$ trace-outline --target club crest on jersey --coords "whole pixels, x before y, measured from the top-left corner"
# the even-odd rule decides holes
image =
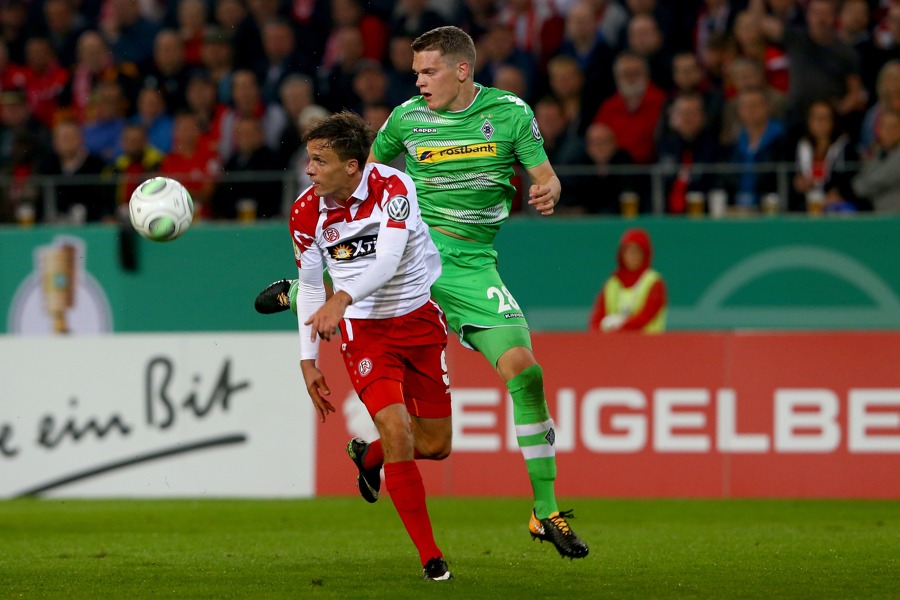
[[[481,131],[487,141],[491,141],[490,140],[495,130],[495,129],[489,120],[485,120],[485,121],[481,128]]]
[[[358,371],[360,375],[364,377],[371,373],[373,366],[372,360],[368,358],[364,358],[359,361],[358,366]]]
[[[333,228],[334,227],[330,227],[325,229],[322,233],[325,240],[329,242],[333,242],[340,238],[340,234],[337,229]]]
[[[497,156],[497,148],[496,144],[484,143],[478,144],[468,144],[460,146],[444,147],[416,147],[416,153],[419,163],[432,163],[471,158],[493,157]]]
[[[391,198],[388,203],[386,209],[389,218],[394,221],[401,222],[405,221],[408,217],[410,213],[409,201],[407,197],[400,195]]]
[[[377,241],[377,235],[369,235],[340,242],[338,245],[332,246],[327,249],[331,258],[338,261],[353,260],[374,253]]]

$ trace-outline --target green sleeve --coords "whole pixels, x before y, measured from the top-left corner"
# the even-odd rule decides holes
[[[372,152],[377,160],[384,163],[388,163],[398,156],[405,148],[401,138],[399,126],[398,110],[395,109],[380,129],[373,143]]]
[[[517,111],[515,122],[515,153],[519,162],[527,169],[538,166],[548,158],[543,146],[543,141],[533,112],[529,106],[523,115]]]

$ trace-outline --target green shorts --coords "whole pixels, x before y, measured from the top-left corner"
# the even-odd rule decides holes
[[[491,244],[460,240],[431,229],[431,235],[440,253],[443,272],[431,289],[432,296],[438,303],[444,312],[450,327],[459,334],[460,341],[469,348],[474,347],[466,338],[473,330],[506,327],[521,327],[527,330],[528,325],[520,306],[503,283],[497,269],[497,254]]]

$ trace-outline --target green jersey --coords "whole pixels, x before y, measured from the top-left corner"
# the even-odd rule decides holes
[[[532,109],[512,93],[476,84],[476,97],[469,107],[460,111],[431,111],[422,96],[414,97],[396,108],[377,135],[372,150],[378,161],[388,162],[405,151],[406,171],[416,184],[419,204],[426,223],[470,239],[490,243],[508,216],[515,189],[511,182],[517,159],[527,170],[548,160]]]

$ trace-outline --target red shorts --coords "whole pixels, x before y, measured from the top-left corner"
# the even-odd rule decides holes
[[[442,418],[451,416],[451,398],[446,360],[447,326],[443,313],[433,300],[429,300],[425,305],[403,316],[385,319],[344,319],[340,325],[342,340],[341,352],[353,386],[372,416],[387,405],[404,402],[410,414],[425,418]],[[380,379],[389,379],[402,382],[402,397],[364,396],[363,391],[368,385]]]

